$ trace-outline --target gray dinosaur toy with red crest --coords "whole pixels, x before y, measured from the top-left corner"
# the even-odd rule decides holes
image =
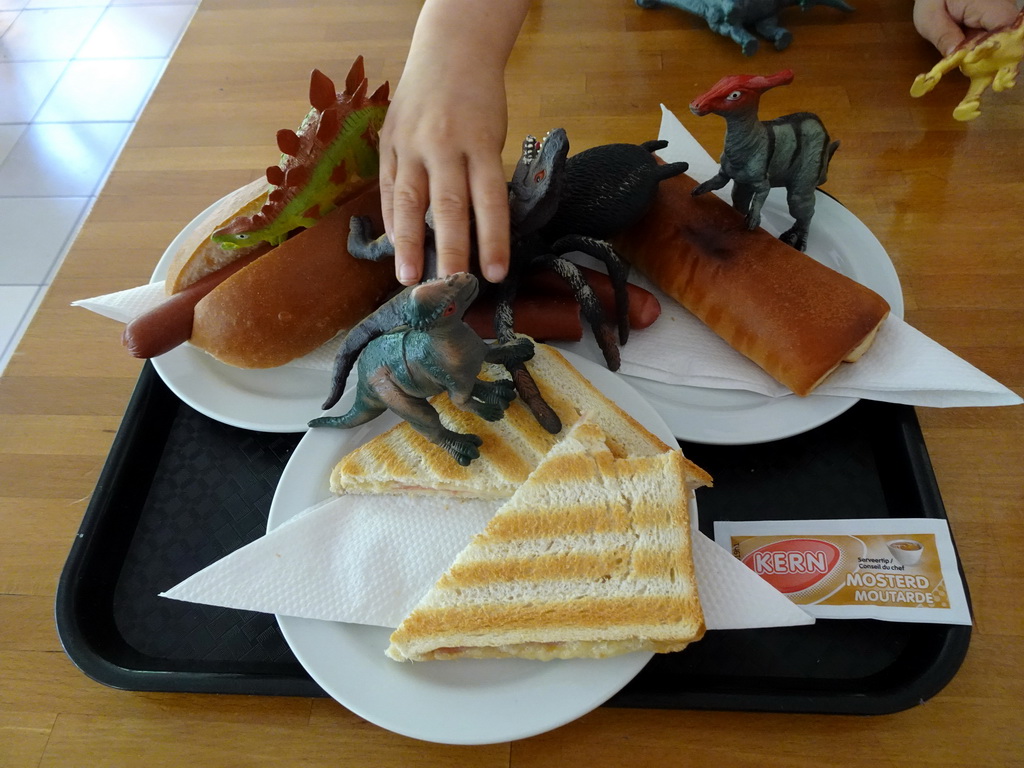
[[[725,140],[718,173],[693,189],[692,194],[697,195],[722,188],[733,180],[732,205],[746,216],[747,227],[752,230],[760,225],[762,207],[772,187],[786,187],[788,208],[795,221],[794,225],[779,237],[782,241],[802,251],[805,247],[815,206],[816,188],[826,181],[829,163],[840,142],[832,141],[820,118],[811,112],[798,112],[766,121],[758,120],[758,108],[761,95],[769,89],[792,82],[793,71],[785,70],[769,76],[736,75],[723,78],[705,93],[691,102],[690,109],[697,117],[715,113],[726,120]]]

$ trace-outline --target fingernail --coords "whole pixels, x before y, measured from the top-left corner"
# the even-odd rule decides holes
[[[417,271],[413,265],[405,263],[399,266],[398,279],[404,284],[408,284],[416,281],[417,277]]]
[[[501,282],[506,276],[506,270],[501,266],[497,264],[488,264],[483,267],[483,275],[489,282],[496,283]]]

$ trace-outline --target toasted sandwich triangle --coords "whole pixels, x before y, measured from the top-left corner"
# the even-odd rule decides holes
[[[514,400],[501,420],[492,423],[454,406],[445,394],[431,399],[446,426],[459,432],[476,434],[482,437],[481,456],[466,467],[457,464],[445,451],[429,441],[403,422],[352,451],[338,462],[331,475],[331,488],[334,493],[427,493],[477,498],[508,499],[585,411],[600,426],[613,453],[618,456],[653,456],[670,448],[592,385],[556,348],[537,343],[535,357],[527,365],[545,399],[562,419],[563,432],[554,436],[543,429],[520,399]],[[501,367],[488,365],[482,375],[486,378],[508,377]],[[691,471],[702,472],[690,464]]]
[[[679,650],[703,635],[704,628],[690,546],[690,528],[687,507],[692,488],[705,482],[676,449],[648,456],[618,457],[610,450],[603,430],[587,417],[577,423],[548,454],[482,531],[473,539],[395,631],[386,654],[399,661],[513,656],[537,659],[610,656],[637,650],[661,652]]]

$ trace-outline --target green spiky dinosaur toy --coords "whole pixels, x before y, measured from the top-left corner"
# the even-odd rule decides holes
[[[312,71],[309,93],[311,108],[297,130],[283,129],[277,132],[277,143],[282,155],[279,164],[266,169],[267,180],[274,187],[260,211],[251,216],[241,216],[214,233],[211,238],[225,248],[242,248],[262,241],[278,246],[294,229],[310,227],[344,200],[351,198],[379,175],[378,135],[389,105],[387,81],[368,97],[362,56],[356,59],[346,79],[345,91],[337,94],[334,82],[319,70]]]

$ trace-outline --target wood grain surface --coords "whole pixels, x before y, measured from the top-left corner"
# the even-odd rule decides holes
[[[977,623],[966,662],[952,682],[933,699],[899,714],[862,717],[601,708],[553,732],[510,744],[458,748],[417,742],[370,725],[331,700],[128,692],[106,688],[83,675],[62,652],[53,620],[55,586],[142,365],[121,350],[118,324],[69,305],[72,301],[144,283],[170,239],[207,204],[254,178],[274,159],[273,134],[303,114],[310,68],[343,75],[356,54],[364,54],[371,83],[399,79],[419,4],[413,0],[204,0],[0,384],[0,766],[474,766],[623,766],[1022,765],[1024,760],[1024,408],[919,409],[926,441],[971,589]],[[511,126],[504,156],[510,169],[522,136],[564,126],[576,150],[611,141],[641,142],[657,136],[663,102],[715,156],[722,145],[723,122],[689,115],[688,102],[724,75],[794,69],[796,81],[763,97],[762,116],[815,110],[842,144],[825,187],[869,227],[888,251],[903,283],[909,323],[1019,393],[1024,391],[1024,124],[1024,87],[985,96],[981,118],[961,124],[950,116],[968,81],[955,71],[921,100],[909,97],[910,83],[939,59],[911,26],[911,0],[859,0],[850,15],[824,8],[785,13],[795,43],[782,53],[765,46],[751,59],[695,18],[673,9],[642,11],[630,0],[537,1],[507,71]]]

